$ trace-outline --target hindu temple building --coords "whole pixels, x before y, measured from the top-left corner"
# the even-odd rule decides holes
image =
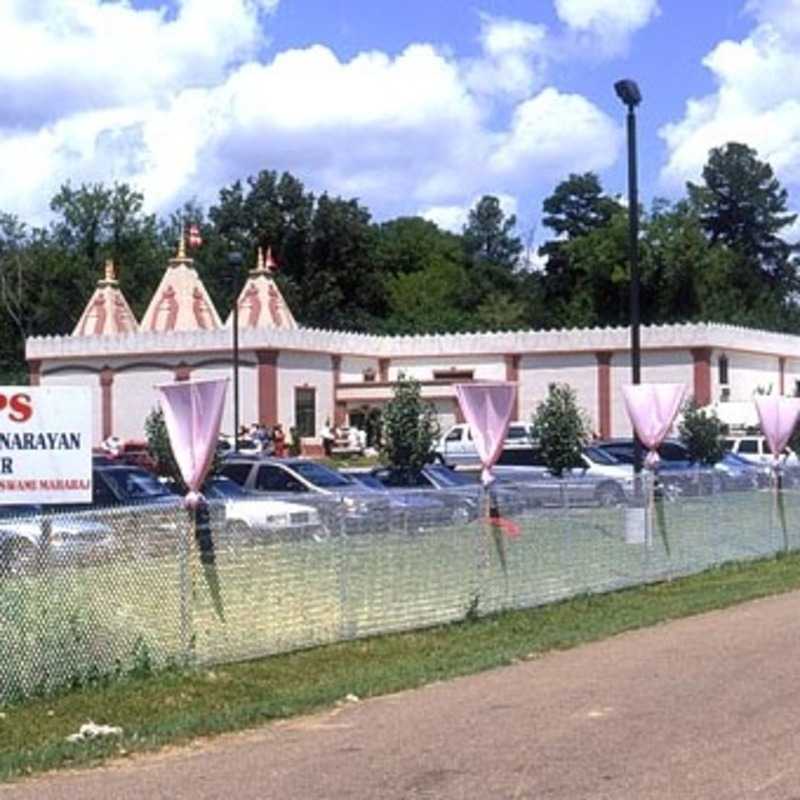
[[[466,381],[507,380],[517,384],[515,419],[529,419],[553,382],[569,383],[591,418],[594,431],[602,437],[629,435],[630,427],[622,404],[621,387],[630,381],[630,336],[628,328],[606,328],[388,337],[299,327],[274,278],[276,266],[270,252],[260,253],[238,297],[240,422],[294,427],[311,447],[327,418],[337,424],[362,423],[365,414],[389,400],[401,373],[419,380],[423,396],[435,405],[442,427],[461,421],[453,384]],[[109,264],[71,335],[29,338],[25,347],[32,385],[88,385],[93,391],[94,436],[97,443],[112,435],[125,439],[144,437],[144,419],[157,404],[156,385],[174,380],[232,377],[232,312],[223,322],[182,243],[175,258],[170,260],[140,324],[119,288],[113,264]],[[800,394],[800,337],[718,324],[686,324],[642,327],[642,381],[685,383],[700,406],[750,401],[755,391]],[[233,393],[229,390],[222,431],[233,433]]]

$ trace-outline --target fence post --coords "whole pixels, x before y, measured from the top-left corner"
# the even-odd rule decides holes
[[[192,652],[193,648],[191,630],[191,598],[192,592],[189,559],[191,551],[190,540],[195,524],[195,511],[185,513],[178,509],[177,513],[183,517],[184,523],[180,526],[179,547],[179,616],[181,657],[184,665],[188,665],[192,660]]]

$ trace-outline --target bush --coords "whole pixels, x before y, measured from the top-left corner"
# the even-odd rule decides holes
[[[533,419],[534,437],[538,440],[545,463],[554,475],[561,477],[564,471],[570,469],[580,462],[581,453],[589,438],[590,425],[585,413],[577,404],[575,393],[567,384],[551,384],[546,399],[539,404]]]
[[[683,418],[679,426],[679,437],[688,450],[691,461],[698,464],[713,465],[721,459],[725,452],[722,438],[724,433],[723,426],[716,413],[699,408],[693,398],[685,404],[682,410]]]
[[[436,440],[439,434],[439,428],[433,404],[422,400],[419,382],[401,374],[395,387],[393,399],[386,405],[382,417],[382,435],[381,454],[384,461],[391,468],[416,472],[431,460]]]

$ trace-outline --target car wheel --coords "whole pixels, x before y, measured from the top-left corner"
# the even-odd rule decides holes
[[[462,525],[468,523],[471,517],[471,513],[469,508],[463,505],[458,505],[452,509],[450,517],[450,523],[456,525]]]
[[[599,486],[596,492],[596,499],[599,505],[603,507],[609,507],[618,506],[624,504],[625,499],[624,492],[617,484],[610,483],[606,483]]]

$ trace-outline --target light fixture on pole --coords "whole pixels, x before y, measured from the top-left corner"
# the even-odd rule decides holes
[[[632,384],[639,384],[641,379],[640,313],[640,283],[638,237],[639,231],[639,216],[636,141],[636,124],[635,109],[641,102],[642,98],[639,88],[633,80],[625,79],[615,83],[614,88],[618,97],[627,108],[628,180],[629,247],[630,269],[630,311]],[[640,441],[634,433],[634,471],[638,474],[642,471],[643,451]]]
[[[239,451],[239,430],[240,426],[239,407],[239,336],[238,313],[238,302],[239,274],[243,260],[240,252],[228,252],[227,262],[232,289],[232,344],[233,366],[233,399],[234,421],[234,453]]]

